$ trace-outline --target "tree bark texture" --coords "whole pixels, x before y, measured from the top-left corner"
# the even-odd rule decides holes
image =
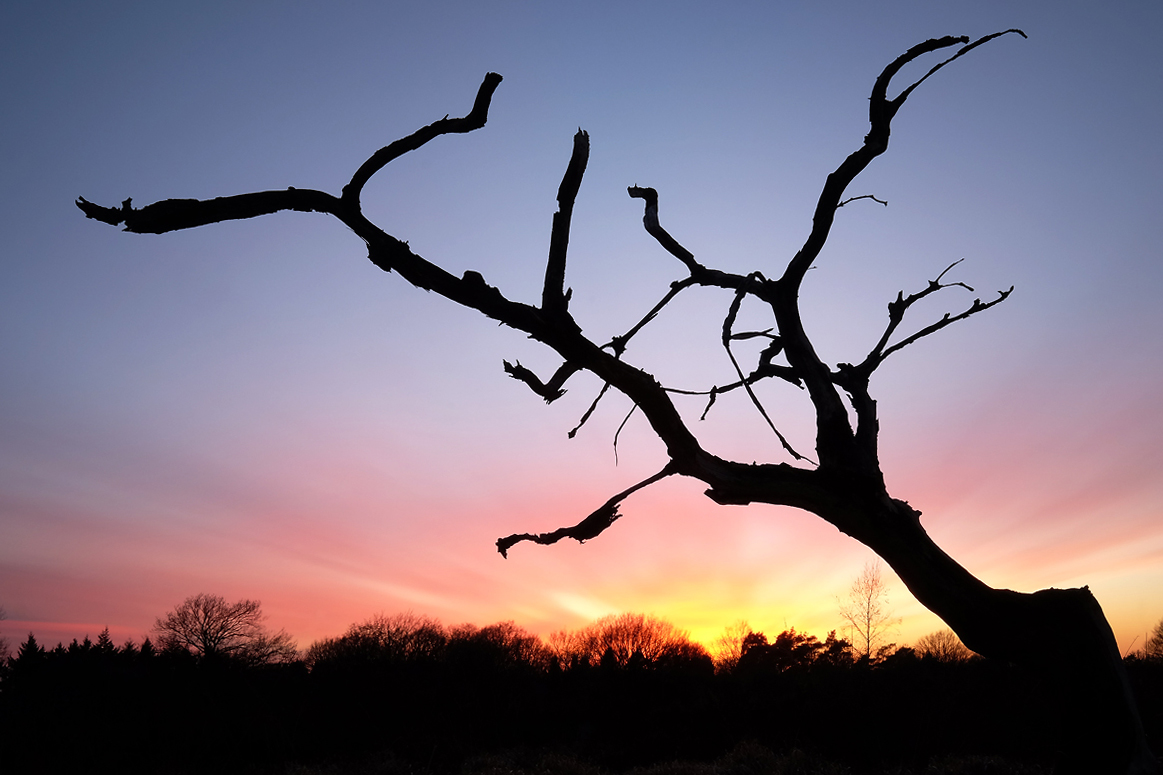
[[[569,311],[570,294],[565,285],[571,216],[589,156],[589,136],[579,129],[558,194],[540,304],[512,301],[473,270],[456,277],[369,221],[361,211],[360,196],[365,183],[386,164],[444,134],[469,132],[483,127],[500,75],[488,73],[467,116],[441,119],[375,152],[357,171],[339,196],[303,188],[253,193],[208,200],[169,199],[137,209],[129,199],[116,209],[77,199],[86,216],[139,233],[160,233],[287,210],[330,213],[364,240],[371,262],[385,270],[522,332],[556,351],[563,363],[547,381],[519,364],[504,363],[505,371],[549,402],[559,397],[572,374],[587,370],[605,383],[594,404],[612,387],[628,397],[666,448],[663,468],[616,494],[575,525],[541,533],[518,533],[496,541],[502,555],[524,540],[548,545],[564,538],[591,540],[616,522],[621,502],[638,490],[675,474],[705,482],[707,496],[721,504],[763,503],[809,510],[878,553],[895,571],[918,600],[948,623],[968,647],[983,655],[1028,666],[1061,692],[1064,707],[1062,773],[1158,773],[1158,764],[1149,751],[1113,635],[1096,600],[1087,589],[1050,589],[1028,594],[989,588],[941,550],[921,527],[919,512],[887,493],[877,454],[878,422],[875,403],[868,390],[870,376],[890,355],[913,343],[1006,300],[1012,288],[901,335],[899,330],[909,309],[920,299],[964,283],[943,280],[955,263],[920,290],[889,302],[886,329],[861,363],[827,366],[815,351],[799,312],[799,286],[825,245],[838,209],[859,198],[882,202],[869,194],[844,198],[850,183],[888,147],[892,120],[914,89],[942,68],[985,43],[1017,30],[1008,30],[972,41],[964,36],[923,41],[895,59],[877,77],[870,96],[869,131],[862,143],[825,179],[806,240],[778,278],[726,272],[705,266],[660,224],[658,191],[634,185],[627,194],[644,202],[644,228],[686,271],[632,329],[603,343],[587,338]],[[732,383],[697,391],[668,387],[624,359],[632,339],[679,294],[696,287],[721,288],[735,294],[723,322],[722,343],[739,379]],[[742,390],[793,462],[746,464],[724,459],[703,448],[672,400],[674,393],[706,395],[708,412],[719,395]],[[771,377],[806,389],[816,415],[815,459],[791,447],[753,388]],[[892,98],[888,96],[889,85],[904,66],[926,55],[955,50]],[[736,317],[743,302],[767,309],[775,325],[764,331],[735,331]],[[744,369],[731,348],[734,341],[762,337],[768,342],[754,365]]]

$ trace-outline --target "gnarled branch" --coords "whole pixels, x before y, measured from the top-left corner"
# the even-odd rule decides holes
[[[125,232],[158,234],[232,220],[247,219],[286,210],[338,214],[341,208],[339,200],[327,193],[309,189],[289,188],[285,190],[265,191],[217,198],[209,200],[185,199],[165,199],[136,210],[132,205],[132,199],[126,199],[120,208],[109,208],[94,204],[80,196],[75,203],[87,217],[112,225],[125,224]]]
[[[1013,293],[1014,285],[1008,289],[998,292],[997,298],[984,303],[979,299],[975,299],[970,307],[957,315],[947,313],[938,321],[926,327],[886,349],[881,355],[879,360],[882,361],[893,353],[924,337],[928,336],[955,322],[962,320],[999,304],[1006,300]]]
[[[519,365],[506,369],[550,401],[573,370],[587,370],[604,382],[600,398],[612,386],[627,396],[664,444],[668,461],[660,472],[617,494],[575,526],[538,534],[514,534],[496,541],[501,555],[521,540],[549,545],[567,537],[583,542],[604,532],[619,518],[618,505],[630,494],[675,473],[706,482],[706,495],[719,504],[765,503],[807,509],[873,549],[891,565],[918,600],[945,619],[975,651],[1053,668],[1079,684],[1087,701],[1079,706],[1097,720],[1117,718],[1099,737],[1126,764],[1141,763],[1140,772],[1159,771],[1147,749],[1110,629],[1086,590],[1049,590],[1029,596],[989,588],[944,553],[923,530],[916,509],[888,495],[876,456],[876,410],[867,389],[870,370],[888,355],[946,326],[1002,302],[1010,291],[987,303],[976,300],[966,311],[946,317],[889,347],[886,335],[860,368],[843,364],[833,373],[818,357],[802,324],[798,301],[801,283],[827,240],[836,212],[852,180],[887,148],[891,121],[910,94],[936,71],[977,47],[1012,30],[968,42],[969,38],[938,38],[914,46],[883,70],[873,86],[869,107],[870,129],[862,144],[829,175],[820,194],[808,237],[776,281],[754,273],[744,276],[705,268],[658,224],[656,191],[632,186],[628,193],[646,201],[644,224],[649,234],[688,268],[691,283],[675,283],[664,299],[628,334],[600,347],[565,320],[564,256],[569,210],[581,172],[577,147],[558,196],[563,216],[555,226],[541,307],[513,302],[473,270],[454,276],[371,223],[360,213],[359,194],[369,178],[393,159],[444,133],[471,131],[484,125],[499,75],[487,74],[470,113],[462,119],[442,119],[374,153],[357,171],[340,198],[314,191],[262,192],[206,201],[165,200],[135,211],[129,199],[119,208],[104,208],[80,198],[77,203],[87,216],[134,231],[163,232],[290,209],[331,213],[366,242],[370,259],[379,267],[525,333],[555,350],[565,363],[547,384]],[[652,375],[621,360],[628,339],[689,284],[731,289],[735,294],[724,325],[723,341],[747,392],[758,374],[786,375],[805,385],[816,412],[818,467],[808,469],[786,464],[744,464],[720,458],[703,449],[673,404],[668,390]],[[730,350],[733,321],[744,296],[751,296],[771,306],[778,331],[759,357],[758,369],[746,378]],[[925,54],[960,44],[961,48],[890,100],[887,87],[903,66]],[[942,288],[941,275],[932,287],[896,302],[901,315],[916,299]],[[1080,771],[1115,770],[1100,754],[1081,764]],[[858,417],[854,432],[837,387],[848,391]],[[788,371],[775,371],[774,357],[786,354]],[[896,329],[891,308],[888,336]],[[712,402],[723,389],[711,389]]]
[[[377,151],[359,167],[349,183],[343,189],[342,198],[344,202],[357,208],[363,187],[372,176],[396,158],[421,147],[434,138],[444,134],[470,132],[485,126],[493,94],[503,79],[501,75],[491,72],[486,75],[479,88],[471,111],[463,117],[451,119],[447,116],[420,129],[408,136],[395,141]]]
[[[527,384],[535,393],[543,398],[548,405],[565,394],[563,386],[567,379],[581,369],[578,366],[567,362],[557,369],[548,382],[543,382],[530,370],[518,363],[512,364],[507,361],[503,361],[504,371],[512,377]]]
[[[567,313],[568,295],[564,290],[565,269],[572,212],[589,157],[589,135],[580,128],[575,135],[572,154],[557,195],[559,210],[554,215],[542,299],[542,310],[557,317],[564,317]]]
[[[629,197],[643,199],[645,203],[643,222],[646,231],[659,242],[664,249],[687,266],[693,276],[704,268],[695,259],[693,253],[684,247],[676,240],[661,226],[658,216],[658,195],[655,188],[632,186],[627,189]]]
[[[820,198],[810,236],[777,282],[755,273],[743,276],[704,267],[658,223],[658,194],[653,189],[630,187],[628,194],[645,201],[644,226],[660,244],[686,266],[691,276],[673,284],[663,299],[630,332],[599,347],[573,325],[561,325],[561,316],[549,312],[556,305],[563,309],[565,218],[559,218],[547,266],[547,284],[541,308],[512,301],[473,270],[458,277],[413,252],[406,243],[375,226],[358,209],[359,192],[368,178],[392,160],[444,133],[469,131],[484,125],[491,98],[501,76],[486,75],[471,113],[462,119],[442,119],[376,152],[360,167],[340,198],[316,191],[290,189],[209,200],[166,200],[135,211],[128,200],[121,208],[104,208],[80,199],[77,204],[91,217],[141,231],[166,231],[290,209],[328,212],[352,229],[367,245],[369,258],[386,271],[394,271],[417,287],[428,289],[525,333],[555,350],[565,363],[547,383],[517,363],[505,369],[548,401],[560,394],[564,382],[574,371],[587,370],[603,381],[602,390],[577,427],[581,427],[611,386],[625,394],[645,417],[666,448],[669,472],[695,477],[709,484],[708,494],[721,503],[763,502],[801,507],[821,515],[846,532],[867,539],[868,526],[836,500],[835,470],[860,471],[870,483],[880,481],[873,445],[856,444],[831,371],[819,361],[802,326],[798,306],[799,282],[826,239],[832,216],[849,181],[887,146],[888,119],[884,89],[900,66],[918,56],[955,43],[962,39],[937,39],[911,49],[882,72],[873,91],[872,128],[862,148],[847,158],[828,179]],[[670,399],[670,392],[652,375],[621,360],[627,341],[683,290],[696,285],[731,289],[735,297],[723,331],[739,382],[710,390],[711,398],[739,386],[748,391],[773,430],[774,425],[749,387],[760,379],[775,375],[806,388],[817,411],[817,449],[821,466],[814,470],[783,466],[743,466],[719,458],[703,450]],[[777,328],[751,375],[745,375],[730,349],[733,319],[744,296],[753,296],[772,307]],[[578,189],[588,147],[587,136],[580,132],[559,193],[560,215],[568,214]],[[896,349],[947,324],[942,322],[923,330]],[[987,307],[979,302],[952,322]],[[808,459],[790,448],[780,434],[781,443],[799,460]],[[788,366],[774,364],[774,357],[786,354]]]
[[[603,532],[622,516],[618,510],[618,505],[631,494],[678,472],[674,465],[668,465],[659,472],[615,495],[576,525],[538,534],[514,534],[497,540],[496,545],[500,554],[507,559],[507,551],[518,542],[528,541],[544,545],[551,545],[565,538],[571,538],[581,543],[596,537]]]
[[[894,301],[888,304],[889,322],[881,337],[863,362],[857,366],[848,368],[865,375],[871,374],[888,356],[906,346],[951,324],[1003,302],[1015,288],[999,292],[998,298],[986,303],[976,299],[970,307],[956,316],[946,312],[942,319],[889,347],[888,342],[903,320],[906,312],[915,303],[943,289],[960,286],[971,293],[975,289],[963,282],[942,283],[944,276],[965,259],[959,259],[948,266],[922,290],[905,297],[902,290]]]

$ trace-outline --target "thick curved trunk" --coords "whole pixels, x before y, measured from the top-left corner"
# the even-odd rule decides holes
[[[984,656],[1017,664],[1039,674],[1061,709],[1058,771],[1062,773],[1160,773],[1159,764],[1150,752],[1117,643],[1099,604],[1088,589],[1047,589],[1031,593],[991,588],[969,573],[931,540],[907,504],[891,499],[886,520],[891,529],[858,536],[891,566],[915,597],[948,624],[969,648]]]
[[[919,511],[887,494],[877,462],[850,455],[857,467],[822,466],[812,471],[783,466],[742,466],[704,454],[696,472],[687,471],[713,486],[705,494],[720,504],[745,504],[758,502],[802,508],[816,514],[873,550],[891,566],[915,597],[950,626],[968,647],[983,656],[1019,665],[1039,676],[1061,710],[1056,726],[1060,730],[1058,771],[1062,773],[1136,775],[1162,772],[1148,747],[1140,718],[1114,635],[1090,589],[1048,589],[1030,593],[990,588],[936,545],[921,525]]]

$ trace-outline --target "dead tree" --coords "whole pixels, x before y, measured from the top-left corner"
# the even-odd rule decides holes
[[[805,242],[776,278],[757,271],[742,276],[703,264],[660,224],[658,192],[651,188],[629,187],[629,196],[643,200],[645,229],[686,271],[635,326],[605,342],[585,336],[573,316],[564,280],[572,210],[587,163],[590,138],[580,129],[557,196],[542,294],[538,305],[511,300],[474,270],[457,277],[412,251],[406,242],[378,228],[361,212],[361,192],[370,178],[395,159],[444,134],[470,132],[485,125],[492,95],[503,78],[487,73],[470,112],[462,118],[445,117],[375,152],[361,165],[339,195],[308,189],[266,191],[206,200],[168,199],[136,209],[128,199],[117,209],[76,200],[86,216],[139,233],[161,233],[288,210],[329,213],[361,237],[375,266],[524,333],[556,351],[563,363],[547,380],[518,364],[505,363],[505,371],[550,403],[562,395],[565,383],[578,372],[588,371],[605,383],[596,402],[612,387],[626,396],[665,446],[667,462],[660,470],[616,494],[577,524],[548,532],[513,534],[496,542],[502,556],[522,540],[548,545],[568,537],[582,542],[596,537],[620,518],[619,504],[633,493],[669,476],[688,476],[706,484],[706,495],[718,504],[774,504],[806,509],[872,549],[892,567],[915,597],[952,627],[970,649],[989,657],[1027,665],[1045,674],[1065,692],[1064,738],[1073,749],[1063,757],[1063,770],[1093,773],[1157,772],[1126,680],[1113,634],[1089,589],[1050,589],[1027,593],[989,587],[948,556],[927,536],[916,508],[888,494],[878,459],[878,411],[869,391],[869,377],[891,354],[1006,300],[1012,288],[985,302],[980,300],[904,335],[897,331],[914,303],[953,286],[969,286],[944,279],[952,266],[915,293],[900,293],[889,305],[885,330],[860,362],[829,366],[818,356],[800,318],[799,293],[804,277],[824,246],[839,207],[867,195],[845,197],[850,184],[888,145],[892,120],[916,88],[943,67],[989,41],[1016,30],[1009,30],[972,41],[967,37],[944,37],[919,43],[891,62],[876,78],[870,96],[868,132],[860,146],[826,177]],[[677,391],[625,359],[631,340],[679,294],[696,287],[725,289],[734,295],[724,314],[721,340],[738,378],[705,392],[709,406],[719,396],[736,390],[747,396],[792,462],[738,463],[705,450],[671,399]],[[792,447],[756,394],[755,385],[767,379],[784,380],[805,390],[815,411],[815,460]],[[903,67],[924,55],[957,49],[890,99],[889,85]],[[772,327],[762,331],[735,331],[735,321],[743,301],[758,305],[772,316]],[[731,349],[734,342],[757,337],[767,344],[747,370]]]

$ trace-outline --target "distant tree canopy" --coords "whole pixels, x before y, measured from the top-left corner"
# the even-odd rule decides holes
[[[1148,637],[1145,647],[1145,656],[1150,659],[1156,659],[1163,660],[1163,618],[1154,627]]]
[[[540,669],[547,666],[550,654],[542,640],[537,636],[528,632],[511,621],[505,621],[479,628],[474,625],[459,625],[451,629],[448,646],[449,660],[465,669],[479,668],[501,670],[528,668]]]
[[[304,661],[313,672],[343,672],[347,673],[397,671],[413,666],[441,663],[467,670],[487,671],[545,667],[550,654],[541,639],[509,621],[481,627],[471,624],[456,625],[447,628],[435,619],[409,612],[391,615],[377,614],[365,622],[353,625],[342,636],[315,641],[306,651]]]
[[[941,662],[960,662],[965,661],[973,657],[974,653],[964,645],[952,630],[946,629],[923,635],[914,645],[914,649],[920,658],[929,658]]]
[[[746,620],[740,619],[726,627],[723,632],[713,643],[713,654],[717,671],[728,672],[734,669],[742,655],[744,639],[753,632]]]
[[[780,633],[771,644],[762,632],[751,633],[743,639],[742,652],[735,670],[744,674],[757,671],[780,672],[791,669],[828,666],[833,667],[851,666],[853,662],[852,646],[847,641],[837,638],[835,631],[829,632],[825,641],[821,642],[815,636],[797,632],[794,627]]]
[[[550,634],[548,646],[554,657],[564,666],[582,664],[596,665],[606,663],[625,667],[633,665],[661,667],[696,664],[713,667],[711,656],[703,646],[691,640],[687,631],[679,629],[669,622],[651,615],[624,613],[602,618],[576,631],[561,631]]]
[[[447,644],[447,638],[443,625],[434,619],[410,613],[390,615],[378,614],[362,623],[354,624],[341,636],[317,641],[309,646],[304,655],[305,663],[311,668],[328,664],[364,665],[380,662],[410,662],[434,659],[442,654]]]
[[[387,771],[453,775],[472,773],[625,772],[659,762],[639,773],[672,772],[674,759],[705,762],[748,740],[778,751],[815,749],[837,764],[828,769],[726,768],[723,772],[947,772],[924,767],[939,755],[973,750],[1036,763],[1029,769],[988,769],[1018,775],[1043,775],[1056,747],[1045,723],[1045,709],[1057,702],[1044,683],[1014,680],[1012,666],[992,659],[937,663],[903,647],[878,664],[856,659],[848,643],[830,632],[824,639],[790,628],[771,638],[739,622],[726,629],[741,653],[735,665],[713,669],[707,652],[666,620],[640,613],[612,616],[542,639],[511,622],[446,626],[426,615],[378,614],[308,648],[302,662],[272,665],[235,660],[227,671],[183,648],[155,649],[150,639],[117,647],[108,631],[46,649],[30,634],[0,676],[0,746],[6,771],[81,772],[114,760],[123,772],[156,772],[160,761],[176,772],[255,773],[303,771],[368,772],[360,757],[397,763]],[[1131,660],[1154,740],[1163,730],[1163,660]],[[519,749],[570,757],[537,768],[506,765],[488,769],[467,767],[469,761]],[[841,708],[876,708],[872,713],[838,713]],[[925,637],[917,650],[945,639]]]
[[[297,650],[289,634],[284,629],[273,633],[262,624],[266,616],[261,611],[261,602],[253,600],[242,600],[229,605],[223,597],[202,593],[188,598],[163,617],[157,619],[153,629],[160,647],[167,650],[184,650],[203,660],[229,660],[252,664],[268,664],[294,661],[298,656]]]

